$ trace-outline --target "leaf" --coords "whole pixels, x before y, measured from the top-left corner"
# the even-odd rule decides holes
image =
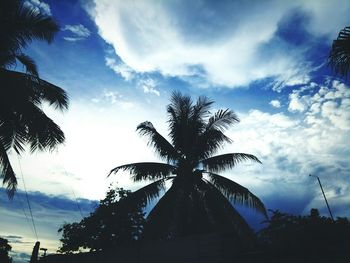
[[[128,164],[116,167],[111,170],[108,176],[112,173],[116,173],[121,170],[130,172],[134,181],[140,181],[150,179],[157,179],[167,177],[174,173],[176,169],[176,167],[171,165],[162,163],[146,162],[142,162],[140,163],[136,163]]]
[[[331,51],[329,55],[328,61],[331,66],[336,73],[340,73],[342,76],[346,76],[349,71],[350,67],[350,27],[345,27],[344,29],[340,31],[337,39],[333,41],[332,47]]]
[[[206,130],[203,134],[199,135],[198,141],[196,145],[197,149],[197,154],[199,158],[199,159],[203,159],[208,158],[218,151],[221,147],[222,148],[224,143],[230,143],[233,141],[225,135],[222,131],[214,129],[208,129],[210,130]]]
[[[16,57],[26,68],[27,73],[28,73],[36,77],[38,77],[38,72],[37,67],[33,59],[23,53],[19,53],[21,54],[16,55]]]
[[[64,134],[60,127],[49,118],[48,118],[42,110],[32,104],[28,103],[27,105],[25,114],[22,115],[23,119],[22,121],[24,122],[27,128],[27,140],[30,145],[31,152],[38,150],[54,150],[58,144],[62,144],[65,140]]]
[[[224,110],[221,110],[217,111],[211,118],[210,117],[206,128],[208,130],[213,129],[217,129],[221,131],[225,130],[226,129],[233,124],[239,122],[239,119],[236,114],[232,111],[228,109]]]
[[[12,199],[16,190],[17,186],[17,180],[15,174],[13,170],[6,151],[1,142],[0,143],[0,178],[3,178],[3,185],[6,185],[8,196],[11,200]]]
[[[141,188],[136,191],[131,193],[124,199],[123,200],[128,206],[132,206],[136,207],[138,205],[146,206],[147,205],[154,199],[159,197],[161,191],[166,189],[165,188],[165,181],[176,177],[170,176],[153,182]]]
[[[159,155],[160,157],[165,159],[169,162],[170,161],[176,161],[179,157],[176,151],[172,145],[161,135],[156,130],[151,122],[146,121],[142,123],[137,126],[137,131],[143,136],[145,135],[150,137],[150,141],[149,141],[148,145],[153,147]]]
[[[52,105],[56,108],[63,110],[68,108],[68,96],[66,92],[61,88],[41,79],[31,75],[19,72],[2,69],[0,71],[0,77],[2,85],[3,90],[1,92],[3,97],[1,98],[8,100],[13,107],[13,101],[19,101],[20,105],[20,99],[27,101],[31,101],[36,104],[39,104],[45,101]]]
[[[264,205],[258,197],[251,193],[248,189],[233,181],[225,177],[212,173],[208,173],[210,181],[214,186],[220,190],[223,195],[235,204],[239,204],[245,206],[255,209],[262,214],[267,218],[267,212]]]
[[[216,156],[202,160],[201,162],[205,168],[207,170],[211,172],[219,172],[229,168],[233,168],[236,164],[241,163],[239,162],[250,160],[256,162],[261,163],[259,159],[253,155],[249,154],[241,153],[228,153],[230,154],[225,154]]]

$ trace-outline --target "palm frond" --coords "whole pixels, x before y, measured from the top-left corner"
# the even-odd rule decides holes
[[[190,124],[190,119],[191,111],[193,107],[193,103],[190,97],[182,95],[180,92],[172,92],[171,103],[167,106],[167,111],[169,115],[168,124],[169,122],[169,136],[171,139],[173,146],[180,151],[184,151],[185,152],[184,148],[188,145],[187,141],[190,136],[188,133],[190,132],[188,128]]]
[[[68,109],[69,103],[69,99],[68,95],[65,90],[44,80],[40,79],[38,79],[38,83],[35,87],[39,94],[40,94],[40,98],[46,101],[57,109],[64,110]]]
[[[333,41],[332,49],[331,50],[328,61],[331,66],[336,73],[340,73],[341,75],[345,76],[348,74],[350,67],[350,27],[345,27],[344,29],[340,31],[338,36],[336,40]]]
[[[126,205],[131,207],[134,206],[141,204],[144,206],[148,205],[150,202],[156,198],[158,198],[162,190],[165,190],[165,184],[166,180],[168,180],[174,178],[174,176],[168,176],[170,177],[163,178],[153,182],[141,188],[136,191],[129,194],[127,198],[123,199]]]
[[[208,158],[218,151],[218,150],[224,146],[224,143],[232,143],[232,140],[225,135],[222,131],[215,129],[211,129],[207,130],[198,136],[198,141],[196,145],[196,146],[198,150],[198,155],[199,159],[204,159]]]
[[[9,69],[14,66],[16,65],[16,59],[11,52],[1,52],[0,55],[0,68],[3,69]]]
[[[190,96],[183,95],[179,92],[178,91],[174,91],[172,94],[171,99],[170,98],[171,103],[168,106],[168,112],[169,114],[169,109],[174,112],[176,116],[181,117],[190,116],[191,110],[193,106],[193,104],[192,100]]]
[[[17,154],[20,154],[23,150],[24,152],[24,145],[26,144],[27,140],[27,130],[25,126],[21,124],[21,116],[17,114],[11,114],[13,115],[9,118],[0,121],[0,141],[5,149],[7,151],[13,148]]]
[[[156,130],[151,122],[146,121],[142,123],[137,126],[137,131],[143,136],[145,135],[150,137],[150,140],[148,144],[154,148],[159,155],[160,157],[165,159],[169,162],[170,161],[175,161],[179,158],[177,153],[173,146],[161,135]]]
[[[245,220],[237,211],[232,205],[227,198],[223,195],[221,191],[212,184],[205,180],[207,187],[207,206],[211,207],[211,213],[216,217],[216,221],[221,224],[225,232],[229,232],[234,231],[239,237],[241,242],[245,242],[251,245],[254,240],[254,234],[252,230]]]
[[[37,67],[33,59],[31,58],[27,55],[23,53],[16,55],[16,57],[26,68],[27,73],[28,73],[34,76],[38,77],[38,72]]]
[[[24,47],[29,43],[34,40],[43,40],[49,43],[53,40],[55,34],[59,31],[59,27],[57,23],[50,17],[41,13],[27,5],[21,3],[19,7],[11,14],[16,21],[15,21],[11,31],[20,45]]]
[[[17,100],[22,97],[25,100],[29,100],[35,103],[39,104],[43,101],[45,101],[56,108],[63,110],[68,108],[68,96],[66,92],[61,88],[41,79],[31,75],[19,72],[1,69],[0,73],[0,77],[3,87],[3,92],[6,92],[6,96],[12,96],[8,99]]]
[[[239,119],[236,114],[232,111],[228,109],[224,110],[219,110],[210,118],[209,119],[206,129],[208,130],[213,129],[217,129],[222,131],[226,129],[233,124],[239,122]]]
[[[176,169],[176,167],[168,164],[151,162],[142,162],[140,163],[133,163],[120,166],[113,168],[110,172],[108,176],[113,173],[116,173],[121,170],[124,171],[129,171],[132,176],[133,181],[140,181],[148,179],[155,180],[153,179],[158,179],[167,177],[174,173]]]
[[[256,210],[262,214],[267,218],[267,212],[264,205],[260,199],[249,191],[248,189],[233,181],[227,178],[214,173],[208,173],[209,179],[212,184],[221,191],[221,193],[233,203],[245,206],[252,208]]]
[[[53,40],[54,36],[59,30],[58,24],[49,16],[43,14],[37,9],[35,9],[25,3],[25,1],[11,0],[2,0],[0,3],[0,15],[2,22],[0,37],[1,41],[0,46],[1,51],[10,51],[14,53],[20,52],[22,48],[25,48],[28,44],[34,40],[43,40],[49,43]]]
[[[210,113],[209,111],[211,107],[211,106],[214,102],[207,97],[205,96],[200,96],[197,101],[195,105],[193,106],[192,115],[191,117],[192,121],[197,121],[198,119],[202,120],[206,118],[209,114]]]
[[[1,142],[0,143],[0,176],[3,180],[3,185],[6,185],[8,197],[12,199],[16,190],[17,186],[17,180],[15,174],[13,170],[6,151]]]
[[[54,150],[58,144],[62,144],[65,139],[64,133],[57,124],[52,121],[49,117],[47,117],[43,111],[33,104],[27,102],[26,112],[22,114],[23,120],[26,125],[27,129],[27,141],[30,145],[31,152],[38,150]]]
[[[222,171],[226,169],[232,168],[237,164],[241,162],[249,160],[252,161],[256,162],[261,163],[259,159],[253,155],[244,153],[228,153],[230,154],[225,154],[212,157],[202,160],[201,162],[205,168],[207,170],[211,172],[218,172]]]

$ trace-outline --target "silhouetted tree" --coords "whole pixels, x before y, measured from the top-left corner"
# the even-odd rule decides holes
[[[52,41],[55,34],[59,29],[58,25],[51,17],[41,14],[37,9],[33,9],[29,6],[18,0],[0,0],[0,106],[0,176],[3,180],[3,184],[7,187],[9,197],[12,197],[16,189],[17,181],[8,156],[8,152],[12,149],[19,155],[24,150],[24,146],[29,144],[31,151],[49,149],[53,149],[57,145],[64,141],[64,135],[59,126],[52,121],[41,109],[43,102],[47,102],[56,108],[62,110],[68,108],[68,97],[64,90],[39,78],[37,67],[33,59],[21,51],[33,40],[43,40],[49,43]],[[24,66],[25,72],[12,71],[18,62]]]
[[[84,249],[97,250],[112,248],[121,244],[130,244],[138,240],[143,228],[144,221],[143,204],[139,204],[139,206],[131,208],[124,205],[123,201],[131,192],[120,188],[116,188],[108,191],[105,199],[101,200],[99,205],[95,211],[78,223],[66,224],[58,231],[62,233],[60,252],[69,252],[76,251],[82,248]]]
[[[331,51],[329,57],[329,62],[335,72],[341,74],[342,76],[346,76],[349,72],[350,66],[350,27],[345,27],[344,29],[340,31],[337,39],[333,41],[333,43]]]
[[[334,222],[329,218],[319,216],[317,209],[312,209],[309,216],[296,216],[278,211],[274,211],[269,221],[269,225],[258,233],[264,253],[270,258],[267,262],[346,262],[344,261],[336,261],[350,256],[349,248],[350,244],[350,222],[345,218],[339,218]]]
[[[8,244],[8,240],[0,237],[0,262],[3,263],[12,263],[12,260],[8,253],[11,251],[12,247]]]
[[[233,231],[242,238],[250,236],[252,232],[246,222],[234,208],[230,202],[254,208],[266,216],[265,207],[261,201],[246,188],[235,182],[221,176],[216,173],[233,167],[240,162],[248,160],[261,163],[254,155],[242,153],[232,153],[213,156],[224,143],[231,143],[230,139],[222,132],[235,123],[240,121],[232,110],[219,110],[212,116],[209,111],[213,102],[204,96],[199,98],[194,104],[189,96],[185,96],[178,92],[173,92],[171,99],[171,103],[167,106],[170,142],[160,135],[151,122],[147,121],[138,125],[137,130],[141,135],[149,137],[149,145],[153,147],[165,163],[147,162],[127,164],[114,168],[110,173],[116,173],[121,170],[129,171],[134,181],[152,180],[153,182],[131,194],[126,200],[130,206],[140,203],[148,203],[166,190],[166,182],[170,180],[172,184],[148,215],[145,230],[145,237],[155,239],[170,239],[178,236],[217,231]]]

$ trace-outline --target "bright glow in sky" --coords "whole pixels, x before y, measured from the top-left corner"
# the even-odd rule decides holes
[[[34,204],[34,217],[39,218],[38,235],[52,253],[57,248],[59,236],[56,231],[62,223],[80,219],[72,198],[77,195],[87,214],[91,209],[91,200],[102,199],[111,181],[134,191],[141,185],[132,183],[125,174],[106,177],[110,169],[122,164],[157,159],[144,138],[140,138],[135,131],[138,124],[148,119],[162,134],[167,135],[166,108],[171,92],[177,90],[192,96],[206,95],[216,101],[215,108],[230,108],[237,112],[242,121],[227,133],[234,143],[224,148],[222,152],[250,152],[262,160],[263,165],[242,164],[225,175],[248,188],[262,199],[267,207],[293,213],[307,213],[313,207],[318,208],[323,215],[328,214],[316,181],[307,174],[315,174],[321,178],[335,216],[350,216],[350,185],[349,181],[350,163],[350,89],[345,80],[336,77],[325,64],[332,41],[341,29],[350,24],[350,2],[345,0],[281,1],[216,1],[212,0],[192,1],[145,1],[99,0],[81,1],[29,0],[27,4],[55,17],[62,27],[52,45],[36,42],[26,50],[38,63],[41,77],[67,90],[70,96],[70,109],[63,114],[47,109],[48,113],[62,128],[66,135],[66,143],[53,153],[24,154],[19,160]],[[22,210],[7,201],[3,190],[0,197],[6,204],[0,211],[1,224],[0,235],[12,236],[14,250],[31,251],[30,247],[24,248],[23,244],[35,238],[23,216]],[[19,177],[20,171],[17,156],[11,154],[11,161]],[[70,202],[70,209],[58,205],[63,202]],[[44,206],[36,196],[51,204]],[[21,179],[18,188],[24,190]]]

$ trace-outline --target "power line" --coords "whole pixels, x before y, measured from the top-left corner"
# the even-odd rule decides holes
[[[38,237],[36,228],[34,219],[31,206],[30,204],[29,197],[27,191],[25,182],[24,177],[22,170],[21,164],[20,161],[19,156],[17,153],[17,157],[19,165],[20,171],[22,178],[24,188],[27,202],[29,210],[31,216],[32,222],[33,227],[36,238],[37,242],[38,241]]]
[[[73,195],[74,199],[75,202],[80,214],[82,219],[84,218],[81,207],[79,204],[78,199],[76,195],[72,186],[70,186],[70,189]],[[67,171],[64,166],[62,159],[59,157],[58,157],[62,167],[63,171],[67,178],[69,178],[68,172]]]
[[[24,205],[22,198],[23,197],[19,197],[17,194],[18,198],[19,202],[20,202],[23,213],[26,219],[29,226],[29,227],[34,235],[35,235],[34,229],[33,229],[31,221],[28,217],[28,216],[25,210]]]
[[[73,194],[75,201],[80,213],[81,217],[84,218],[81,208],[78,202],[78,200],[72,187],[71,186],[71,190]]]

